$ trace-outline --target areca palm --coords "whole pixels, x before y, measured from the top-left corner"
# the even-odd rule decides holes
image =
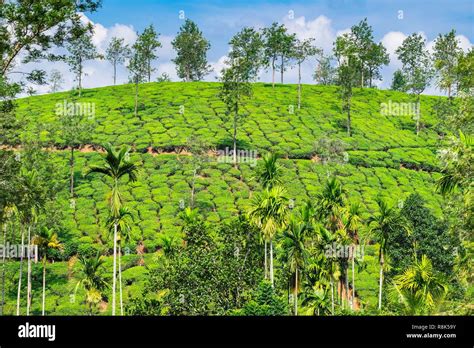
[[[119,211],[117,216],[110,216],[108,220],[108,230],[114,230],[114,227],[117,226],[118,250],[118,264],[119,286],[120,312],[123,316],[123,303],[122,280],[121,257],[121,249],[122,241],[129,241],[131,236],[130,237],[131,227],[131,221],[133,221],[133,216],[131,212],[128,208],[124,207],[120,207]]]
[[[44,256],[42,261],[43,265],[42,292],[42,314],[44,317],[45,311],[45,299],[46,277],[46,267],[47,255],[49,250],[62,250],[63,247],[56,234],[53,229],[48,229],[47,227],[43,227],[38,234],[35,235],[32,240],[32,244],[38,246],[39,252]]]
[[[277,162],[278,158],[276,154],[268,152],[264,155],[260,164],[257,168],[255,178],[261,185],[263,189],[271,189],[275,186],[281,184],[282,169]],[[268,278],[267,251],[267,239],[264,238],[264,256],[265,278]]]
[[[129,181],[133,182],[137,180],[138,168],[134,163],[128,161],[127,158],[129,151],[129,147],[123,146],[117,153],[110,144],[105,144],[104,149],[106,150],[105,163],[103,166],[92,166],[87,170],[86,175],[92,173],[96,173],[104,175],[112,180],[112,188],[110,198],[110,207],[112,216],[118,216],[122,203],[122,198],[119,189],[119,183],[122,178],[127,177]],[[117,263],[117,231],[118,225],[114,222],[114,235],[113,258],[113,275],[112,298],[112,315],[115,315],[116,309],[116,285]]]
[[[305,246],[307,229],[305,225],[297,221],[293,218],[284,231],[281,238],[281,245],[284,252],[285,258],[291,271],[295,276],[294,299],[294,314],[298,316],[298,289],[299,277],[298,279],[299,270],[303,270],[308,254]]]
[[[102,298],[102,292],[109,287],[103,276],[102,272],[104,261],[98,252],[95,258],[86,258],[83,256],[79,257],[80,272],[80,276],[75,288],[74,294],[76,294],[79,287],[82,287],[86,292],[86,302],[89,306],[90,315],[92,312],[92,305],[99,303]]]
[[[377,198],[378,212],[369,218],[368,224],[370,233],[375,236],[379,244],[379,264],[380,262],[379,281],[378,310],[381,310],[382,300],[384,258],[388,249],[390,235],[397,230],[404,230],[408,234],[410,231],[408,224],[405,219],[401,216],[400,212],[393,207],[389,207],[387,203],[382,198]]]
[[[332,178],[326,182],[322,193],[317,195],[317,200],[316,215],[321,220],[326,220],[326,226],[333,232],[342,227],[340,218],[342,214],[342,210],[345,205],[345,199],[346,191],[340,182],[336,178]]]
[[[270,246],[270,267],[269,271],[270,275],[270,280],[273,286],[274,282],[273,269],[273,240],[276,234],[286,227],[288,214],[288,199],[286,195],[286,190],[280,186],[276,186],[270,189],[266,189],[262,192],[254,197],[251,207],[248,213],[250,221],[261,230],[264,239]]]
[[[448,292],[448,288],[442,276],[435,272],[431,262],[426,255],[422,255],[421,261],[415,260],[414,264],[403,273],[394,278],[394,292],[405,308],[406,314],[411,315],[429,315],[436,307]]]
[[[268,153],[263,156],[261,164],[257,169],[256,175],[257,181],[261,184],[264,189],[270,189],[277,185],[280,185],[281,183],[282,170],[279,164],[277,163],[278,157],[275,153]]]
[[[351,308],[354,309],[355,289],[355,246],[359,241],[359,237],[358,233],[363,224],[361,213],[361,208],[359,202],[351,204],[344,217],[344,225],[347,232],[352,242],[351,251],[352,281],[352,289]]]

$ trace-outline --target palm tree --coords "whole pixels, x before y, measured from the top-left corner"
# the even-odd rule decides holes
[[[307,232],[305,224],[300,223],[293,217],[281,236],[281,245],[284,252],[286,262],[288,263],[290,270],[295,275],[294,298],[294,314],[298,316],[298,285],[299,281],[298,272],[304,268],[304,264],[307,258],[307,253],[305,245]]]
[[[119,286],[120,310],[121,315],[123,315],[123,303],[122,280],[121,257],[121,249],[122,241],[129,241],[131,237],[130,233],[131,231],[131,225],[130,220],[134,221],[133,220],[133,216],[131,212],[128,208],[124,207],[120,207],[118,214],[118,216],[110,216],[107,223],[109,230],[114,230],[114,227],[117,226],[118,240],[118,264]]]
[[[329,278],[330,287],[331,293],[331,312],[334,316],[335,307],[334,302],[334,289],[336,281],[340,278],[340,272],[338,263],[333,255],[327,255],[326,253],[319,255],[319,265],[326,270],[324,273],[320,273]],[[320,245],[320,249],[327,251],[328,246],[332,247],[333,243],[338,239],[336,233],[332,233],[327,229],[323,226],[319,226],[319,227],[316,231],[318,240]]]
[[[286,190],[280,186],[276,186],[270,189],[265,189],[262,193],[255,196],[248,214],[250,220],[255,226],[261,230],[264,239],[270,246],[270,267],[269,271],[271,284],[274,285],[273,266],[273,240],[276,234],[285,228],[287,223],[288,209],[288,199],[286,196]]]
[[[326,235],[329,236],[332,242],[338,241],[345,244],[347,241],[346,234],[344,230],[343,218],[346,207],[346,192],[339,180],[334,177],[327,181],[321,193],[317,195],[316,214],[317,219],[322,223],[327,230]],[[347,263],[345,259],[340,259],[341,273],[339,280],[341,292],[338,295],[342,301],[343,288],[345,287],[344,282],[346,279],[346,273]],[[337,267],[335,264],[335,258],[331,258],[330,267],[333,272],[337,272]],[[332,283],[335,279],[331,279]],[[331,283],[333,287],[335,285]]]
[[[80,278],[75,287],[74,294],[76,294],[79,287],[82,287],[86,292],[86,303],[89,307],[90,315],[92,315],[93,310],[93,305],[99,303],[102,298],[102,292],[108,288],[108,284],[105,280],[102,274],[103,265],[104,261],[98,252],[95,258],[86,258],[83,256],[79,256],[80,274]]]
[[[120,179],[128,176],[129,181],[133,182],[137,180],[138,170],[137,166],[126,159],[130,150],[128,146],[123,146],[117,153],[110,144],[105,144],[104,148],[106,151],[105,162],[104,166],[92,166],[87,170],[86,175],[93,173],[98,173],[110,178],[112,181],[112,189],[110,197],[110,207],[112,216],[118,216],[122,202],[122,197],[118,187]],[[116,284],[117,262],[117,222],[114,225],[113,262],[112,310],[112,315],[115,315],[116,309]]]
[[[47,255],[49,250],[62,250],[63,247],[59,240],[57,235],[53,229],[48,229],[47,227],[43,227],[38,234],[35,235],[32,240],[32,244],[38,246],[39,252],[44,256],[42,261],[43,265],[42,294],[42,314],[44,317],[45,311],[45,299],[46,277],[46,267]]]
[[[352,243],[351,250],[352,281],[352,288],[351,307],[352,311],[354,308],[355,292],[355,247],[359,242],[359,237],[358,233],[363,223],[361,215],[361,208],[359,202],[351,204],[344,217],[344,222],[345,230],[347,231]]]
[[[318,202],[316,209],[316,216],[322,221],[326,221],[325,226],[333,232],[342,227],[341,219],[342,211],[345,205],[345,199],[346,191],[338,180],[334,177],[327,181],[323,189],[323,192],[316,197]]]
[[[376,200],[378,207],[378,212],[369,218],[368,224],[370,233],[375,236],[379,244],[379,261],[380,265],[379,282],[378,310],[381,310],[382,300],[383,273],[384,263],[384,258],[388,249],[390,235],[397,230],[405,230],[409,234],[410,230],[406,221],[400,213],[400,212],[393,207],[389,207],[387,203],[382,198],[377,198]]]
[[[262,188],[270,190],[275,186],[281,184],[282,169],[278,163],[277,164],[278,156],[273,153],[267,153],[263,156],[261,164],[257,168],[255,178],[261,184]],[[265,279],[269,278],[268,277],[267,252],[267,239],[264,238],[264,257]]]
[[[258,167],[256,172],[256,176],[257,181],[261,184],[264,189],[270,189],[277,185],[280,185],[281,183],[282,170],[279,164],[277,163],[278,157],[275,153],[268,153],[263,156],[262,160],[262,164]]]
[[[407,315],[430,315],[448,292],[448,287],[443,278],[440,274],[436,273],[433,269],[432,263],[426,255],[422,255],[421,261],[415,260],[414,264],[407,269],[404,273],[394,277],[394,291],[404,307]]]
[[[17,298],[17,315],[19,315],[20,310],[21,288],[23,265],[25,229],[27,230],[27,302],[26,315],[29,315],[31,304],[32,287],[31,282],[31,231],[37,220],[38,211],[40,210],[44,203],[43,194],[43,186],[39,180],[37,171],[24,168],[22,168],[20,172],[22,187],[22,199],[18,206],[20,220],[22,232],[21,239],[21,246],[20,267]]]

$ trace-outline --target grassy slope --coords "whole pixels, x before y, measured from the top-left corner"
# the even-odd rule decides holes
[[[380,194],[394,203],[414,192],[420,193],[437,214],[441,214],[441,198],[434,191],[434,182],[437,177],[435,152],[439,142],[435,129],[436,121],[431,112],[436,97],[422,97],[421,111],[426,127],[418,138],[413,131],[414,121],[408,116],[380,116],[380,102],[410,102],[409,97],[401,93],[375,90],[356,90],[354,99],[353,122],[354,137],[348,139],[344,126],[345,116],[341,114],[336,87],[304,86],[302,110],[288,113],[296,99],[296,87],[289,85],[278,86],[274,91],[268,85],[256,84],[253,100],[246,107],[249,114],[239,132],[240,148],[277,151],[290,157],[280,162],[284,167],[284,180],[291,196],[298,203],[317,195],[328,175],[337,174],[349,191],[349,197],[362,203],[367,213],[374,209],[374,198]],[[137,152],[132,155],[132,160],[143,162],[140,180],[124,189],[127,205],[135,211],[134,241],[143,239],[148,253],[159,248],[161,234],[179,234],[179,221],[176,217],[180,200],[189,201],[191,173],[188,156],[172,154],[153,155],[142,153],[150,146],[158,150],[175,150],[183,146],[190,135],[197,135],[218,147],[229,145],[231,123],[225,119],[224,107],[217,97],[218,83],[152,83],[141,86],[139,119],[133,116],[133,91],[130,85],[85,90],[80,101],[95,103],[97,126],[92,143],[131,144]],[[196,204],[209,222],[224,221],[246,208],[251,200],[251,191],[258,189],[252,178],[254,168],[245,163],[237,169],[227,163],[208,162],[197,182]],[[67,186],[58,201],[66,210],[66,224],[71,232],[62,238],[78,241],[82,244],[111,243],[103,226],[107,213],[106,197],[109,187],[98,177],[82,178],[82,168],[101,160],[99,153],[82,153],[77,155],[76,191],[78,196],[75,206],[69,206]],[[57,121],[55,114],[56,103],[71,99],[67,92],[28,98],[19,100],[19,115],[29,118],[29,131],[40,125],[46,128]],[[325,135],[345,141],[349,148],[349,164],[325,165],[308,160],[313,154],[313,144],[319,137]],[[369,255],[371,265],[362,274],[360,291],[364,301],[374,302],[376,285],[376,258]],[[49,291],[63,300],[53,305],[57,314],[69,313],[63,298],[69,292],[72,280]],[[52,154],[67,179],[68,153],[60,151]],[[128,270],[129,276],[141,278],[130,287],[136,291],[143,280],[138,266]],[[43,130],[41,137],[61,147],[62,139]],[[66,264],[50,265],[55,278],[67,271]],[[10,304],[14,299],[14,293],[9,292]],[[184,105],[184,114],[180,114],[180,105]],[[411,170],[411,166],[426,170]]]

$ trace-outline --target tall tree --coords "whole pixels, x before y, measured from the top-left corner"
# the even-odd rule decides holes
[[[301,107],[301,67],[302,63],[310,57],[314,56],[318,54],[322,54],[322,50],[315,47],[313,43],[314,39],[310,38],[302,41],[297,39],[295,41],[294,46],[292,50],[291,57],[295,60],[298,67],[298,109],[302,108]]]
[[[355,263],[356,255],[355,248],[359,241],[359,232],[363,225],[362,213],[361,208],[359,203],[352,203],[346,211],[345,211],[343,220],[345,229],[346,230],[351,241],[351,253],[350,253],[352,272],[352,288],[351,305],[351,309],[354,310],[355,304]]]
[[[402,64],[402,72],[406,81],[406,88],[415,96],[416,102],[419,106],[420,98],[420,94],[428,87],[433,76],[433,69],[430,55],[426,48],[426,42],[420,34],[412,34],[405,39],[400,47],[395,51]],[[420,125],[421,113],[416,116],[416,133],[419,134],[420,130]]]
[[[138,38],[136,44],[140,47],[141,53],[145,62],[146,66],[146,71],[147,81],[150,82],[151,80],[151,73],[155,70],[152,66],[152,61],[158,58],[156,50],[162,46],[158,38],[160,34],[155,31],[153,25],[148,26]]]
[[[370,59],[370,52],[373,42],[373,30],[371,26],[367,23],[367,17],[356,25],[352,26],[349,36],[355,48],[355,56],[357,61],[354,63],[358,65],[356,69],[359,76],[360,87],[364,87],[367,76],[365,75],[367,71],[367,66]]]
[[[172,42],[172,46],[176,51],[176,57],[172,60],[176,65],[177,72],[178,76],[187,82],[192,81],[199,81],[210,72],[210,66],[208,63],[206,55],[211,46],[209,41],[205,39],[202,32],[199,29],[196,23],[188,19],[185,22],[180,28],[179,32]]]
[[[280,70],[280,81],[283,85],[284,79],[284,73],[287,69],[291,67],[291,60],[293,52],[295,52],[296,39],[296,35],[287,33],[286,27],[284,27],[284,31],[281,34],[279,45],[279,53],[278,51],[279,58],[279,62],[278,67]]]
[[[370,233],[374,235],[379,245],[379,262],[380,264],[379,279],[378,309],[382,310],[382,296],[383,278],[385,262],[385,257],[389,249],[390,238],[392,234],[396,233],[400,230],[404,230],[408,234],[410,230],[406,221],[397,209],[388,205],[384,200],[377,198],[378,212],[374,215],[370,217],[368,221]]]
[[[54,69],[53,69],[50,74],[49,80],[50,88],[50,92],[53,93],[54,93],[60,90],[64,81],[61,74],[58,70]]]
[[[435,41],[433,56],[434,66],[438,73],[437,80],[438,87],[442,90],[447,90],[449,98],[452,94],[452,90],[457,78],[456,68],[458,64],[458,61],[462,53],[462,51],[456,38],[455,30],[451,30],[450,32],[444,35],[440,34]]]
[[[278,157],[275,153],[268,153],[263,156],[262,160],[257,168],[255,178],[261,185],[263,189],[270,189],[281,184],[282,169],[280,165],[277,163]],[[268,277],[267,253],[267,239],[264,238],[264,257],[265,279],[269,278]]]
[[[131,57],[129,61],[128,68],[130,74],[130,78],[131,82],[135,85],[135,94],[134,113],[135,117],[138,117],[138,108],[139,86],[140,83],[145,82],[149,71],[148,68],[148,58],[146,53],[146,49],[142,43],[144,41],[139,38],[132,47],[132,52]]]
[[[118,224],[117,218],[120,214],[120,209],[122,206],[122,196],[119,190],[119,183],[122,178],[128,177],[129,181],[133,182],[137,180],[138,168],[134,163],[128,161],[126,157],[129,152],[129,148],[125,146],[121,148],[117,153],[110,144],[106,144],[104,148],[106,151],[105,162],[103,166],[91,166],[87,171],[87,175],[93,173],[101,174],[111,179],[112,183],[111,193],[109,202],[110,208],[110,215],[114,217],[113,259],[113,284],[112,291],[113,295],[112,302],[112,315],[115,315],[116,309],[116,291],[117,257],[117,246]]]
[[[81,96],[82,85],[82,81],[84,74],[84,65],[87,61],[103,57],[99,55],[95,46],[92,41],[92,36],[91,31],[82,32],[79,36],[72,37],[66,45],[69,55],[64,58],[65,62],[69,65],[71,72],[75,74],[77,83],[78,83],[79,96]]]
[[[331,56],[325,55],[322,51],[316,58],[318,64],[313,77],[316,82],[316,84],[321,85],[329,85],[334,84],[336,79],[335,72],[335,68],[331,64]]]
[[[64,145],[70,148],[70,157],[69,161],[70,169],[70,197],[74,198],[74,184],[75,168],[74,170],[75,163],[74,150],[82,145],[87,143],[91,139],[94,123],[86,117],[80,113],[70,112],[64,109],[60,116],[60,135],[64,143]]]
[[[288,200],[286,190],[280,186],[276,186],[272,188],[264,190],[255,196],[248,214],[250,219],[255,226],[260,229],[264,238],[270,246],[270,253],[269,274],[272,287],[274,284],[273,253],[273,241],[276,235],[286,227],[288,215]]]
[[[32,244],[38,246],[39,251],[42,256],[43,275],[42,284],[42,315],[45,316],[46,283],[46,265],[48,253],[51,250],[62,250],[63,246],[59,240],[56,232],[52,229],[48,229],[47,227],[43,226],[36,235],[32,238]]]
[[[118,250],[118,267],[119,289],[119,294],[120,314],[124,315],[123,306],[122,276],[121,257],[122,251],[122,247],[123,243],[130,240],[131,224],[133,221],[133,216],[131,212],[127,207],[121,207],[116,215],[110,215],[107,222],[107,226],[110,231],[114,231],[116,225],[117,226]]]
[[[242,74],[245,79],[251,81],[256,80],[259,70],[264,64],[263,48],[264,44],[261,33],[253,28],[248,27],[244,27],[241,31],[233,36],[229,43],[231,49],[228,55],[229,59],[238,61],[242,65],[241,68],[243,70]]]
[[[299,289],[298,286],[301,281],[300,277],[304,268],[304,265],[308,257],[308,255],[305,244],[306,242],[307,232],[306,225],[293,218],[290,221],[287,227],[283,232],[281,239],[281,246],[284,254],[284,258],[288,265],[290,270],[294,275],[294,315],[298,316],[298,293]]]
[[[223,69],[221,79],[222,83],[219,94],[220,98],[226,105],[226,115],[232,119],[233,131],[232,135],[233,139],[233,161],[235,165],[237,162],[237,130],[239,124],[245,116],[242,112],[242,107],[246,100],[252,96],[252,86],[249,80],[248,69],[248,63],[243,59],[228,61],[229,66]]]
[[[358,75],[358,68],[360,64],[359,58],[357,56],[358,49],[355,45],[349,34],[345,34],[336,38],[333,50],[339,64],[337,71],[338,84],[340,87],[340,93],[342,101],[342,111],[347,113],[347,124],[346,124],[348,136],[352,136],[351,121],[351,112],[353,89],[355,83]]]
[[[390,61],[389,59],[389,55],[386,50],[382,43],[371,43],[367,52],[367,60],[365,64],[365,68],[367,72],[367,76],[369,83],[369,87],[371,88],[374,80],[381,80],[380,68],[385,65],[388,65]]]
[[[124,44],[124,39],[122,38],[113,37],[110,42],[106,50],[106,58],[113,66],[113,77],[114,85],[116,85],[117,65],[124,63],[126,59],[130,57],[131,53],[131,50],[128,45]]]
[[[287,31],[284,25],[279,25],[276,21],[269,27],[263,29],[264,41],[265,48],[264,51],[264,55],[266,61],[266,65],[271,67],[272,73],[272,85],[274,88],[275,80],[275,73],[277,65],[277,59],[281,56],[285,59],[288,52],[284,50],[288,47],[288,42],[287,35]],[[281,64],[281,68],[284,69],[284,64]],[[282,47],[285,46],[285,49]]]

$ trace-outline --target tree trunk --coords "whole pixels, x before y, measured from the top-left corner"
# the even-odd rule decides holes
[[[364,71],[362,66],[361,75],[361,88],[365,87],[364,86]]]
[[[71,144],[71,149],[70,168],[70,195],[72,199],[74,196],[74,148]]]
[[[191,191],[191,197],[190,208],[192,209],[194,208],[194,204],[195,188],[195,183],[197,171],[195,168],[193,172],[193,177]]]
[[[420,125],[421,113],[420,106],[419,102],[420,98],[419,94],[417,94],[417,101],[416,106],[417,110],[416,121],[416,134],[418,137],[420,130]]]
[[[349,101],[349,105],[347,111],[347,128],[348,136],[351,137],[351,114],[350,99]]]
[[[345,272],[345,277],[346,299],[347,307],[351,306],[353,306],[349,304],[351,303],[350,296],[349,286],[348,275],[348,267],[346,263]]]
[[[118,63],[114,62],[113,66],[114,70],[114,85],[116,85],[116,64]]]
[[[119,283],[119,289],[120,307],[120,311],[122,317],[123,315],[123,300],[122,283],[122,279],[121,260],[121,243],[118,243],[118,265]]]
[[[298,314],[298,269],[296,266],[295,277],[295,282],[294,299],[294,311],[296,317]]]
[[[355,304],[354,306],[355,296],[355,262],[354,257],[355,259],[354,250],[353,248],[352,261],[352,299],[351,306],[354,311]]]
[[[7,227],[7,222],[4,223],[3,243],[3,247],[2,268],[2,299],[0,311],[0,315],[3,315],[3,310],[5,302],[5,283],[6,263],[6,247]]]
[[[264,265],[265,271],[264,269],[265,279],[268,279],[268,271],[267,254],[268,256],[267,247],[267,242],[265,239],[264,246]]]
[[[284,57],[282,54],[281,59],[281,71],[280,69],[281,77],[281,83],[283,84],[284,67]]]
[[[138,111],[138,78],[136,79],[135,88],[135,117],[139,116],[137,115]]]
[[[301,72],[301,62],[299,62],[298,65],[298,109],[300,109],[301,105]]]
[[[115,316],[116,312],[116,288],[117,268],[116,270],[117,262],[117,223],[114,223],[114,233],[113,254],[113,276],[112,297],[112,315]]]
[[[46,255],[44,255],[43,258],[43,273],[42,290],[43,290],[42,295],[42,316],[46,315],[45,314],[45,293],[46,275]]]
[[[382,291],[383,279],[383,275],[384,257],[383,252],[381,252],[380,259],[380,265],[379,280],[379,284],[378,309],[381,310],[382,302]]]
[[[275,82],[275,57],[273,57],[272,60],[272,87],[274,90]]]
[[[152,81],[151,80],[151,62],[149,59],[148,64],[148,82]]]
[[[273,263],[273,242],[274,241],[270,240],[270,279],[272,286],[273,288],[274,286],[274,280]]]
[[[19,316],[20,314],[20,309],[21,289],[22,277],[23,267],[24,247],[24,226],[22,226],[21,229],[22,230],[21,235],[21,244],[20,261],[19,278],[18,285],[17,300],[17,304],[16,315]]]
[[[79,97],[81,97],[82,87],[82,61],[80,61],[78,77],[79,89]]]
[[[237,162],[237,147],[236,143],[237,129],[237,124],[238,112],[238,108],[234,117],[233,128],[233,162],[235,166]]]
[[[330,281],[331,293],[331,297],[332,315],[334,315],[334,284],[332,275],[331,274]]]
[[[29,226],[28,229],[28,244],[27,253],[28,251],[27,260],[27,302],[26,315],[28,316],[30,312],[31,302],[31,293],[32,289],[31,284],[31,226]]]

